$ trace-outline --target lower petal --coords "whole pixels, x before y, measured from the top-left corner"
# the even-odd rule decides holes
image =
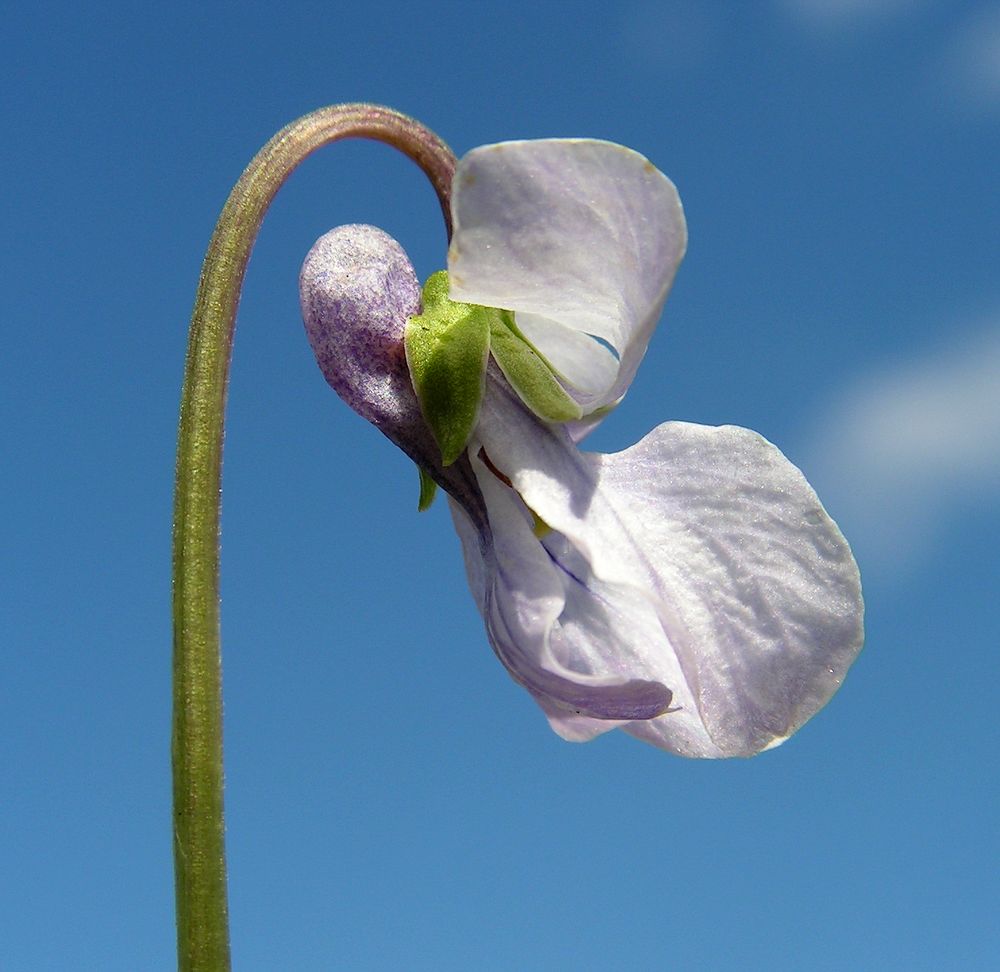
[[[785,739],[823,706],[837,689],[863,643],[860,580],[848,545],[800,472],[772,445],[751,430],[667,423],[627,451],[608,456],[579,453],[562,430],[542,426],[493,389],[481,416],[479,432],[488,454],[526,503],[577,552],[597,584],[606,584],[619,615],[628,601],[623,591],[639,592],[654,614],[662,633],[638,643],[620,619],[612,627],[628,636],[592,639],[606,667],[623,666],[637,676],[657,678],[672,689],[685,714],[670,713],[627,728],[638,736],[677,752],[690,751],[693,736],[682,729],[689,699],[711,747],[691,755],[750,755]]]

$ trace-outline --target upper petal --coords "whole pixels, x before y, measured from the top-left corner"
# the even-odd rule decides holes
[[[499,143],[472,150],[459,163],[453,186],[452,208],[455,231],[449,254],[452,299],[515,310],[518,326],[566,380],[567,387],[588,412],[616,403],[623,396],[642,358],[686,246],[686,228],[680,201],[672,183],[640,154],[613,143],[578,138]]]

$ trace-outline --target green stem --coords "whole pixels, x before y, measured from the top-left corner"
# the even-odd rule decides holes
[[[221,658],[219,627],[219,522],[224,411],[236,313],[246,266],[263,216],[281,185],[302,160],[325,144],[350,136],[376,139],[399,149],[421,167],[436,190],[450,234],[450,188],[456,160],[445,144],[421,124],[390,109],[363,103],[324,108],[298,119],[274,136],[250,163],[227,199],[206,253],[192,317],[179,423],[173,542],[174,679],[172,728],[174,853],[179,969],[183,972],[217,972],[230,969],[223,802]]]

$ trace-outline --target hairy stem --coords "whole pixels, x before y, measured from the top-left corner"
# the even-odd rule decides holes
[[[387,108],[363,103],[326,107],[300,118],[276,134],[253,159],[231,192],[215,228],[204,260],[191,323],[179,422],[173,541],[173,605],[174,623],[172,748],[174,848],[179,970],[183,972],[217,972],[230,969],[223,802],[221,658],[219,616],[219,522],[224,415],[235,319],[247,262],[264,214],[284,181],[307,156],[325,144],[352,136],[379,140],[403,152],[423,169],[436,191],[450,236],[450,188],[456,160],[446,145],[420,123]]]

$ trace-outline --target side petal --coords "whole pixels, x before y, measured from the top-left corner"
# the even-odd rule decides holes
[[[472,461],[489,511],[489,530],[477,530],[461,505],[451,500],[452,513],[462,545],[470,587],[485,621],[492,648],[513,678],[534,696],[547,711],[595,723],[599,731],[638,719],[652,718],[669,708],[673,694],[661,683],[626,672],[595,672],[567,667],[560,656],[567,656],[560,643],[557,619],[565,613],[564,577],[532,532],[529,514],[513,492],[478,460]]]
[[[475,149],[460,160],[453,185],[452,208],[455,231],[448,256],[452,299],[514,310],[519,327],[566,380],[568,387],[587,413],[617,403],[627,389],[642,358],[686,246],[686,225],[675,186],[640,154],[613,143],[579,138],[499,143]]]
[[[572,546],[596,580],[614,590],[640,591],[654,611],[663,635],[637,650],[609,637],[586,664],[597,673],[627,657],[637,676],[658,678],[673,691],[686,716],[695,713],[712,747],[690,753],[695,737],[675,712],[627,726],[628,731],[661,747],[693,755],[748,756],[783,741],[821,708],[838,688],[863,643],[860,580],[849,547],[800,472],[772,445],[751,430],[667,423],[626,451],[610,456],[580,454],[560,430],[540,426],[493,386],[477,430],[487,454],[528,506]]]
[[[696,702],[651,598],[635,584],[605,581],[595,576],[586,558],[564,535],[552,530],[541,542],[560,573],[564,587],[564,606],[550,633],[551,648],[561,663],[574,671],[658,681],[672,689],[671,708],[658,719],[625,724],[626,731],[633,725],[664,722],[671,732],[659,744],[679,755],[694,757],[717,757],[723,755],[701,720]],[[554,730],[567,739],[587,738],[604,727],[577,714],[544,707]]]

